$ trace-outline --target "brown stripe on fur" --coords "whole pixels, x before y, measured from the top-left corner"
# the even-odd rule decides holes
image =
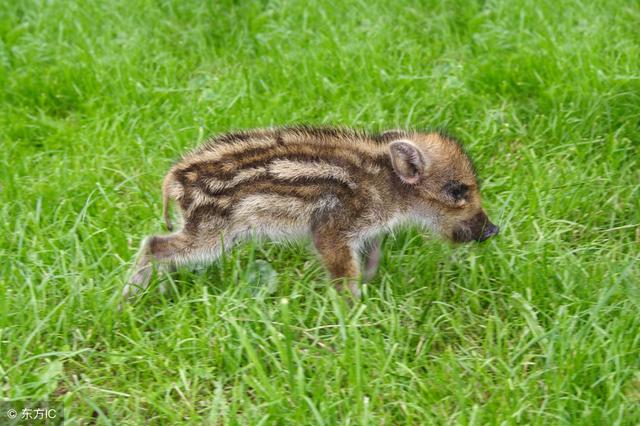
[[[311,177],[303,180],[295,181],[268,176],[258,180],[241,182],[234,186],[213,191],[208,188],[202,188],[206,194],[214,199],[219,196],[241,196],[253,193],[272,193],[285,194],[290,193],[296,196],[307,198],[313,198],[329,192],[338,193],[345,196],[353,196],[353,189],[346,183],[329,178],[315,177]]]
[[[188,233],[197,234],[200,224],[200,223],[226,219],[232,213],[232,209],[222,207],[215,203],[207,203],[194,208],[185,219],[185,224],[184,228]]]
[[[181,161],[176,166],[182,168],[187,167],[196,162],[212,162],[219,161],[223,156],[249,150],[258,147],[265,149],[271,148],[277,145],[274,132],[270,130],[254,130],[220,135],[210,139],[183,157]]]
[[[210,191],[215,193],[225,189],[233,187],[241,183],[255,180],[264,177],[268,174],[268,169],[265,167],[254,167],[250,168],[241,169],[230,179],[219,179],[213,176],[202,174],[200,175],[199,184],[204,186]]]
[[[374,174],[384,171],[392,172],[392,166],[387,157],[358,158],[354,157],[350,158],[339,152],[319,152],[312,147],[282,153],[271,148],[263,151],[259,154],[244,157],[240,155],[235,159],[226,158],[214,161],[196,162],[186,165],[183,169],[176,171],[184,174],[196,170],[199,174],[222,180],[232,179],[240,170],[254,168],[265,167],[274,160],[287,160],[301,162],[321,162],[344,168],[351,174],[359,173]]]

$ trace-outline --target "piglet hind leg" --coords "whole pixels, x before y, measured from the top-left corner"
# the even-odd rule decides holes
[[[339,233],[330,228],[319,228],[314,231],[313,236],[314,244],[331,277],[335,283],[337,291],[342,291],[346,285],[354,298],[359,299],[361,295],[359,284],[360,274],[358,257],[352,248],[349,240]]]
[[[128,299],[134,295],[145,290],[148,286],[152,276],[154,267],[149,248],[149,238],[145,238],[137,255],[136,260],[126,284],[122,291],[123,298]]]
[[[199,261],[212,261],[219,255],[221,248],[220,238],[216,235],[205,238],[199,238],[183,231],[176,234],[165,236],[152,236],[145,239],[143,243],[130,277],[121,294],[126,300],[147,289],[155,268],[161,272],[168,272],[174,270],[177,266],[195,263]]]

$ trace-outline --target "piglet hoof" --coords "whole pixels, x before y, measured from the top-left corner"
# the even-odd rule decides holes
[[[350,291],[351,297],[351,299],[355,301],[359,301],[362,297],[362,293],[358,282],[350,282],[348,286]]]
[[[152,273],[153,271],[152,266],[153,265],[149,264],[144,266],[137,269],[123,289],[122,294],[123,299],[128,300],[134,297],[146,289],[151,278]]]
[[[342,298],[349,308],[353,307],[356,303],[360,301],[362,295],[361,291],[359,287],[359,283],[354,281],[349,283],[345,286],[344,280],[341,282],[337,282],[335,285],[336,292],[340,295],[342,295]]]

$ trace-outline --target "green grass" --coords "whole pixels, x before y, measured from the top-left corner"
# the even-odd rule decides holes
[[[571,1],[219,1],[55,1],[9,0],[0,3],[0,398],[7,400],[45,400],[64,405],[70,424],[405,424],[640,424],[640,5],[625,0]],[[147,295],[118,313],[118,295],[142,236],[162,231],[160,181],[173,161],[208,135],[228,130],[297,123],[349,125],[372,130],[399,127],[445,127],[463,139],[479,170],[487,211],[503,231],[490,243],[457,247],[410,229],[385,238],[383,265],[359,304],[347,308],[331,288],[319,262],[303,245],[244,244],[202,272],[182,271],[170,280],[168,294],[159,294],[156,281]]]

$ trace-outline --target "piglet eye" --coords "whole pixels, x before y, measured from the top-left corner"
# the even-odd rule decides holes
[[[450,181],[444,185],[443,190],[447,195],[457,201],[463,199],[466,195],[469,189],[469,186],[461,182],[457,181]]]

